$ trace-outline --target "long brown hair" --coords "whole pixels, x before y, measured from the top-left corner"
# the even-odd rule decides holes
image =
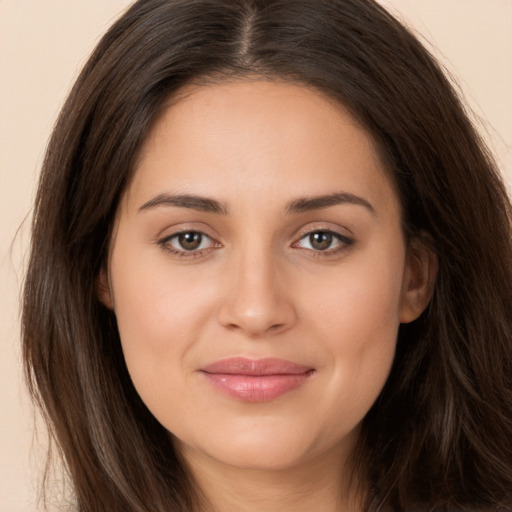
[[[296,82],[313,87],[344,105],[373,137],[394,180],[402,202],[404,230],[408,237],[421,237],[438,256],[439,270],[430,307],[417,321],[400,327],[395,363],[385,388],[364,421],[356,463],[370,484],[366,510],[493,510],[512,505],[512,250],[511,207],[495,164],[467,117],[458,98],[439,67],[413,35],[373,0],[138,0],[107,32],[90,58],[65,103],[53,133],[44,162],[35,207],[31,253],[23,301],[23,349],[29,387],[43,412],[70,474],[79,511],[165,512],[190,510],[195,499],[194,488],[165,431],[139,399],[126,370],[114,315],[98,302],[95,281],[108,256],[109,239],[118,202],[132,172],[139,148],[165,101],[188,82],[209,79],[220,80],[253,75]]]

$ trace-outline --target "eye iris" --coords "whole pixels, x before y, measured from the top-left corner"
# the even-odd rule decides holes
[[[178,234],[178,241],[181,247],[186,250],[196,250],[200,246],[202,241],[202,237],[201,233],[193,232],[189,232],[185,233]]]
[[[310,244],[314,249],[322,251],[327,249],[331,246],[333,239],[333,235],[329,233],[325,232],[316,232],[309,235]]]

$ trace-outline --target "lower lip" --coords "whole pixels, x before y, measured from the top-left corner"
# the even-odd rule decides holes
[[[309,379],[313,372],[309,371],[304,373],[296,374],[262,375],[263,376],[211,373],[203,372],[207,379],[212,384],[214,388],[227,395],[242,401],[251,402],[263,402],[268,401],[283,395],[297,388],[303,384]]]

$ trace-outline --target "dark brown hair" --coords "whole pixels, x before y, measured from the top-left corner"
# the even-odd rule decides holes
[[[417,321],[400,327],[396,358],[387,385],[365,419],[358,449],[358,467],[369,483],[367,510],[495,510],[512,505],[512,248],[510,204],[495,165],[467,117],[459,100],[437,64],[412,34],[373,0],[138,0],[107,32],[90,58],[65,103],[50,142],[42,170],[34,214],[32,246],[23,302],[23,349],[30,389],[42,410],[69,471],[80,511],[162,512],[191,510],[194,488],[165,431],[141,402],[127,373],[113,313],[99,303],[95,290],[96,277],[107,258],[110,234],[119,199],[128,181],[142,143],[164,103],[185,84],[200,80],[221,80],[253,76],[292,81],[312,87],[343,104],[374,138],[398,189],[404,212],[404,230],[409,238],[420,237],[438,256],[439,270],[430,307]]]

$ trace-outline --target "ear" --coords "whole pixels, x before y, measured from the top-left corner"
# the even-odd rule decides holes
[[[114,308],[113,296],[111,288],[109,279],[108,272],[104,267],[102,267],[96,280],[96,293],[97,297],[101,303],[109,309],[113,310]]]
[[[417,319],[426,308],[432,295],[438,268],[438,260],[436,254],[417,238],[410,241],[406,256],[406,261],[402,288],[400,318],[400,323],[408,323]]]

